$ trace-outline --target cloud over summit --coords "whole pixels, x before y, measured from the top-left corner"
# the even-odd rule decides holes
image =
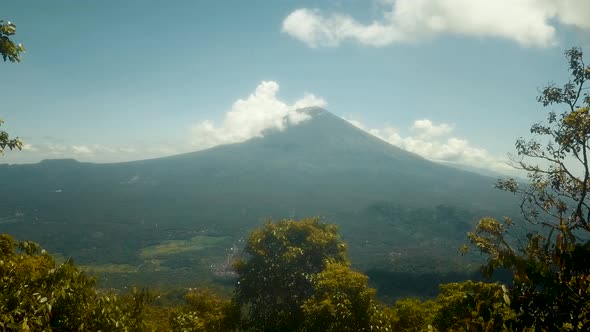
[[[269,129],[284,130],[288,124],[296,124],[306,120],[311,116],[295,111],[298,109],[311,106],[323,107],[327,104],[325,100],[310,93],[305,93],[303,97],[290,104],[277,98],[279,86],[275,81],[263,81],[256,87],[255,91],[246,98],[237,100],[225,115],[221,124],[217,125],[207,120],[200,122],[192,127],[192,144],[199,149],[203,149],[222,144],[242,142],[254,137],[261,137],[264,131]]]

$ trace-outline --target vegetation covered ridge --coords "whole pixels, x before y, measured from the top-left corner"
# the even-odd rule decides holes
[[[183,289],[180,293],[160,293],[156,290],[136,289],[122,293],[114,290],[102,290],[97,287],[95,278],[85,273],[70,260],[60,264],[35,243],[16,241],[7,235],[0,235],[0,329],[7,331],[303,331],[438,331],[460,330],[464,328],[495,330],[506,327],[509,320],[516,316],[505,301],[506,289],[497,283],[467,282],[441,285],[441,294],[434,300],[402,299],[389,306],[375,299],[376,290],[368,286],[368,277],[350,267],[345,243],[341,239],[336,225],[324,223],[317,218],[298,220],[285,220],[267,223],[250,234],[242,256],[233,263],[237,274],[233,295],[230,299],[206,288]],[[178,296],[184,300],[179,305]]]

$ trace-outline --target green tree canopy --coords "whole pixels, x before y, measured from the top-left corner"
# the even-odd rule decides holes
[[[23,144],[18,137],[13,139],[11,139],[9,135],[6,131],[1,131],[0,129],[0,153],[1,155],[6,148],[7,148],[11,150],[16,149],[22,150]],[[4,122],[4,121],[0,119],[0,127]]]
[[[438,331],[458,331],[464,329],[467,331],[507,331],[512,329],[516,315],[509,307],[509,300],[506,294],[508,292],[507,288],[495,283],[488,283],[467,281],[460,283],[456,283],[444,284],[440,286],[441,291],[436,300],[436,311],[432,317],[433,325]]]
[[[347,264],[339,263],[328,263],[327,267],[314,278],[314,294],[302,304],[305,319],[302,331],[350,332],[377,331],[371,327],[375,325],[373,319],[377,314],[378,309],[375,299],[375,290],[367,286],[368,279],[365,275],[351,270]]]
[[[468,234],[473,245],[489,256],[484,271],[489,275],[498,267],[510,268],[514,273],[514,286],[510,292],[511,307],[519,314],[517,328],[535,327],[539,329],[585,331],[590,330],[590,154],[590,98],[587,84],[590,79],[590,67],[584,64],[582,49],[572,48],[565,52],[571,76],[570,80],[562,86],[551,84],[543,88],[538,99],[544,106],[562,107],[562,113],[549,112],[546,122],[534,124],[530,131],[534,137],[530,139],[518,139],[516,143],[517,155],[513,157],[515,167],[527,172],[529,183],[525,185],[514,179],[499,180],[497,188],[516,194],[519,198],[523,217],[531,223],[543,226],[541,231],[531,232],[518,248],[506,238],[513,224],[509,218],[501,222],[490,218],[481,219],[474,232]]]
[[[16,62],[20,62],[21,58],[21,53],[25,52],[24,45],[16,43],[10,38],[16,34],[16,25],[10,21],[6,22],[0,19],[0,53],[4,61]]]
[[[18,242],[5,234],[0,234],[0,331],[116,331],[145,330],[143,311],[145,304],[152,300],[154,296],[143,290],[134,290],[130,296],[122,298],[110,293],[100,293],[95,288],[95,279],[80,271],[70,260],[58,265],[54,259],[36,244],[28,241]]]
[[[222,300],[214,293],[206,289],[192,289],[185,295],[185,305],[177,310],[173,311],[170,317],[170,326],[172,331],[185,332],[223,332],[232,331],[237,328],[239,321],[239,309],[230,301]]]
[[[323,223],[316,218],[297,221],[288,220],[269,222],[261,229],[254,231],[248,239],[244,251],[244,258],[236,263],[235,267],[238,275],[238,280],[235,292],[235,302],[246,310],[249,327],[256,330],[271,331],[295,331],[304,319],[302,305],[315,291],[313,280],[317,274],[323,271],[328,263],[348,263],[345,244],[341,239],[336,225]]]
[[[0,53],[5,61],[20,62],[20,54],[25,51],[24,47],[20,44],[16,44],[10,39],[16,32],[16,27],[13,23],[0,20]],[[7,148],[11,150],[16,149],[22,149],[22,143],[18,138],[11,139],[6,131],[0,131],[0,155]],[[0,127],[4,122],[0,118]]]

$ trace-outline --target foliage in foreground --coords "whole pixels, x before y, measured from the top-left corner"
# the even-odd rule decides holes
[[[91,331],[115,331],[146,330],[144,323],[144,308],[154,297],[146,290],[134,290],[129,296],[120,297],[115,294],[98,292],[95,287],[95,279],[80,271],[70,260],[58,265],[54,259],[33,242],[17,242],[7,235],[1,233],[0,238],[0,329],[10,331],[49,331],[53,330],[60,331],[86,330]]]
[[[5,131],[0,130],[0,154],[2,154],[6,148],[11,150],[16,149],[21,150],[23,146],[22,142],[18,137],[16,138],[10,138],[9,134]],[[0,127],[4,122],[1,118],[0,121]]]
[[[546,122],[533,125],[530,130],[534,137],[530,140],[520,139],[516,142],[517,155],[514,159],[515,167],[527,171],[529,182],[526,186],[513,179],[499,180],[497,188],[519,195],[522,216],[531,223],[542,226],[542,230],[530,233],[518,248],[508,239],[514,223],[509,219],[499,221],[489,218],[481,219],[474,232],[468,235],[472,244],[489,258],[484,270],[489,276],[499,267],[508,268],[514,272],[514,285],[508,293],[512,309],[518,314],[514,324],[517,329],[534,328],[547,330],[586,331],[590,329],[590,109],[590,97],[586,85],[590,79],[590,67],[584,64],[581,49],[573,48],[565,52],[572,79],[562,87],[551,84],[544,88],[538,100],[545,106],[553,105],[565,108],[560,115],[550,111]]]
[[[316,275],[314,282],[314,292],[301,306],[304,318],[301,331],[340,331],[344,332],[363,331],[371,331],[374,317],[378,310],[375,298],[375,290],[368,287],[366,276],[358,272],[352,271],[348,265],[340,263],[328,263],[325,270]]]
[[[250,236],[244,249],[245,257],[234,265],[239,278],[235,291],[235,301],[247,311],[247,324],[253,329],[290,331],[295,330],[304,320],[304,314],[301,305],[314,294],[314,280],[318,274],[324,270],[328,263],[348,263],[345,244],[339,236],[336,225],[322,223],[317,219],[305,219],[300,221],[286,220],[274,223],[269,222],[261,229],[254,231]]]
[[[260,261],[246,258],[242,263],[259,272],[257,277],[268,280],[266,273],[273,272],[275,278],[291,278],[292,269],[296,268],[305,275],[305,298],[294,298],[299,304],[289,303],[295,312],[267,311],[277,316],[267,316],[265,323],[255,322],[250,301],[223,300],[211,291],[202,289],[191,289],[184,295],[184,304],[175,308],[150,305],[155,298],[150,292],[134,290],[131,294],[124,296],[96,291],[94,279],[81,272],[71,261],[60,264],[35,244],[28,242],[16,242],[6,235],[0,236],[0,280],[2,284],[0,295],[0,330],[13,331],[31,330],[60,331],[86,330],[95,331],[181,331],[186,332],[209,331],[466,331],[489,331],[507,328],[515,315],[506,303],[505,293],[501,285],[467,282],[441,286],[441,293],[436,300],[423,302],[413,299],[400,300],[391,308],[378,302],[366,276],[351,269],[334,225],[322,224],[315,218],[299,221],[282,221],[268,224],[261,230],[255,231],[250,239],[257,243],[270,235],[281,238],[287,233],[291,250],[283,250],[277,242],[265,248],[272,251],[263,251],[267,259]],[[280,258],[273,255],[292,257],[291,252],[307,253],[307,249],[319,250],[324,245],[332,249],[339,261],[328,255],[316,274],[309,272],[313,266],[306,263],[268,267],[265,262],[278,262]],[[262,284],[256,284],[249,295],[257,299],[258,293],[267,294],[262,299],[274,304],[286,290],[278,288],[275,293]],[[252,266],[253,262],[262,262],[262,266]],[[298,321],[292,320],[292,315],[299,317]]]
[[[6,22],[0,19],[0,53],[5,63],[6,61],[15,62],[20,62],[20,54],[26,50],[22,44],[15,44],[11,37],[15,35],[16,31],[16,25],[11,22]],[[22,149],[22,143],[18,138],[14,139],[10,138],[8,132],[0,130],[0,155],[7,148],[11,150],[16,149]],[[4,122],[0,118],[0,127]]]
[[[4,61],[16,62],[20,62],[21,58],[20,57],[21,53],[25,52],[24,45],[16,43],[10,38],[16,34],[16,25],[10,21],[6,22],[0,19],[0,54]]]
[[[170,326],[173,331],[191,332],[224,331],[232,331],[237,329],[240,315],[238,308],[230,301],[220,299],[217,295],[206,289],[192,289],[185,295],[185,304],[180,308],[175,309],[170,315]]]
[[[509,307],[504,296],[506,288],[500,284],[468,281],[459,283],[453,283],[440,285],[441,292],[435,300],[422,301],[410,298],[397,301],[392,308],[385,309],[390,326],[390,331],[409,331],[413,332],[432,331],[513,331],[512,324],[516,315]]]
[[[398,301],[391,309],[377,302],[375,295],[375,290],[369,287],[367,277],[361,273],[351,270],[346,254],[346,247],[338,235],[336,225],[325,224],[316,219],[305,219],[300,221],[286,220],[267,224],[261,229],[254,231],[247,242],[245,251],[247,255],[237,264],[238,282],[236,289],[236,304],[242,309],[243,329],[257,331],[483,331],[508,330],[515,315],[506,302],[505,288],[498,284],[468,282],[442,285],[440,294],[436,301],[423,302],[410,299]]]

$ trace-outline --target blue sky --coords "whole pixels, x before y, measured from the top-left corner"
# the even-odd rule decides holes
[[[75,158],[83,161],[106,162],[149,158],[202,149],[217,144],[240,141],[259,134],[268,127],[282,128],[284,116],[293,116],[295,107],[317,104],[396,145],[433,159],[501,170],[507,152],[512,152],[514,139],[527,133],[531,124],[544,118],[546,111],[535,100],[537,89],[550,81],[561,83],[568,78],[563,52],[567,47],[580,46],[590,53],[590,25],[585,14],[590,12],[590,2],[583,0],[497,0],[440,0],[210,1],[16,1],[0,3],[0,17],[18,25],[15,39],[28,49],[20,64],[2,63],[1,116],[7,123],[2,128],[26,141],[26,151],[4,153],[1,163],[31,163],[47,158]]]

